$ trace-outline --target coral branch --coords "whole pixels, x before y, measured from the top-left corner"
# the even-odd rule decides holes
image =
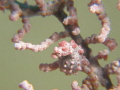
[[[14,2],[11,1],[11,6],[12,10],[11,11],[11,15],[9,17],[11,21],[17,21],[22,14],[22,10],[20,9],[19,5]]]
[[[72,89],[73,90],[91,90],[84,84],[83,83],[82,87],[80,87],[78,86],[78,82],[77,81],[73,81],[71,85]]]
[[[117,4],[117,7],[119,11],[120,9],[120,0],[119,0]]]
[[[115,49],[117,46],[117,41],[116,43],[115,39],[110,38],[106,38],[106,39],[103,43],[104,45],[108,47],[110,51],[116,50]]]
[[[23,24],[23,29],[20,29],[16,35],[12,38],[12,42],[16,43],[22,40],[25,34],[29,32],[30,30],[31,24],[30,26],[29,19],[27,18],[22,18],[22,21],[24,25]]]
[[[24,90],[34,90],[33,85],[32,87],[32,83],[31,85],[27,80],[25,80],[19,84],[19,87],[23,89]]]
[[[64,38],[70,35],[66,32],[61,32],[59,33],[55,33],[51,36],[49,37],[51,38],[47,39],[39,44],[35,45],[31,44],[32,43],[27,43],[20,41],[17,43],[15,43],[15,49],[20,50],[30,49],[31,50],[35,52],[43,51],[45,49],[55,42],[62,38]]]
[[[115,61],[114,61],[111,63],[106,65],[104,71],[105,72],[107,73],[105,74],[116,74],[118,83],[116,87],[112,87],[114,88],[111,90],[119,90],[120,88],[120,59],[119,59]]]
[[[86,78],[81,82],[84,84],[91,90],[93,89],[92,84],[91,86],[90,78],[86,77],[88,78]]]
[[[54,62],[50,64],[40,64],[39,67],[40,70],[45,72],[49,72],[54,70],[58,68],[59,67],[57,63],[58,62]]]
[[[89,8],[90,12],[95,13],[98,17],[101,22],[102,26],[100,34],[96,36],[97,41],[100,42],[104,42],[108,35],[110,31],[110,23],[109,19],[104,11],[104,8],[100,0],[90,0],[92,1],[88,4],[89,6]]]
[[[114,39],[107,37],[105,41],[101,43],[104,45],[108,47],[110,51],[116,50],[115,49],[117,46],[117,42],[114,40],[116,39]],[[100,43],[97,38],[97,35],[93,34],[95,35],[91,35],[91,37],[86,38],[85,41],[86,44],[93,44]]]
[[[73,28],[72,34],[74,35],[78,35],[80,33],[80,29],[78,25],[78,21],[77,17],[76,8],[74,6],[74,2],[72,0],[68,0],[67,5],[67,9],[70,14],[70,16],[68,16],[64,19],[63,24],[68,25],[68,24],[72,25],[72,30]]]
[[[39,14],[43,16],[47,16],[52,15],[58,11],[58,8],[59,10],[62,5],[62,10],[64,8],[66,4],[65,5],[66,1],[67,0],[55,0],[50,2],[46,2],[43,0],[35,0],[38,6],[40,11]],[[55,7],[55,8],[54,9],[54,7]]]
[[[99,51],[97,56],[95,57],[98,61],[98,59],[102,59],[107,60],[109,52],[109,51],[105,49],[106,50],[100,51]]]
[[[113,62],[105,66],[105,69],[106,73],[111,74],[115,74],[120,75],[120,59],[116,60],[118,61],[113,61]]]
[[[78,86],[78,82],[77,81],[73,81],[71,85],[72,89],[73,90],[80,90],[82,89]]]

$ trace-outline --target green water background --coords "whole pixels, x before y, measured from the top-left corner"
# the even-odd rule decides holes
[[[8,15],[9,17],[10,12],[8,11],[7,10],[4,14],[1,10],[0,13],[0,90],[21,90],[23,89],[19,89],[18,84],[24,80],[28,80],[29,82],[33,84],[35,90],[51,90],[55,88],[59,89],[60,90],[71,90],[71,83],[74,79],[78,81],[80,86],[82,81],[86,76],[87,75],[81,72],[77,75],[65,76],[66,75],[58,70],[60,69],[51,72],[45,73],[39,70],[39,67],[38,69],[40,63],[51,63],[55,61],[56,60],[51,58],[51,54],[53,51],[54,46],[57,46],[58,41],[52,45],[47,49],[41,52],[36,53],[29,50],[22,51],[16,50],[14,48],[14,43],[11,42],[11,38],[16,34],[17,30],[22,28],[23,27],[20,18],[18,21],[14,22],[10,21]],[[30,20],[31,26],[32,24],[31,31],[24,37],[23,41],[28,42],[30,42],[34,44],[37,44],[41,42],[47,38],[55,32],[65,31],[61,23],[53,16],[49,16],[44,18],[40,16],[36,16],[38,17],[32,17]],[[77,9],[77,14],[79,21],[79,25],[81,29],[81,35],[85,38],[90,36],[93,34],[97,34],[100,32],[101,26],[100,22],[101,23],[98,19],[95,14],[92,14],[89,12],[87,4],[88,4],[90,0],[73,0],[75,1],[75,5]],[[117,1],[119,0],[103,0],[104,5],[108,16],[110,18],[111,24],[111,29],[112,29],[109,35],[109,37],[114,38],[118,42],[118,46],[115,51],[109,53],[108,61],[100,60],[100,64],[104,67],[104,66],[112,61],[117,59],[120,58],[120,45],[119,47],[120,41],[120,12],[116,7]],[[95,45],[88,45],[92,48],[93,52],[93,55],[97,55],[98,51],[103,50],[107,47],[101,44],[97,44]],[[112,81],[116,86],[117,82],[115,75],[111,75]],[[29,0],[29,3],[34,5],[35,4],[34,0]],[[71,38],[66,38],[59,41],[65,40],[69,41],[70,39]],[[103,88],[101,86],[99,90],[106,90]],[[22,3],[23,0],[21,0]]]

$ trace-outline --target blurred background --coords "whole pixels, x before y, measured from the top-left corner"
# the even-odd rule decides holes
[[[14,22],[9,20],[9,17],[10,11],[5,11],[5,13],[4,14],[1,10],[0,13],[0,90],[23,90],[18,87],[19,83],[23,81],[23,80],[27,80],[31,83],[33,84],[35,90],[51,90],[56,88],[60,90],[71,90],[71,83],[74,79],[78,81],[80,86],[82,81],[86,76],[87,75],[81,72],[77,75],[66,76],[65,74],[59,71],[59,69],[51,72],[45,73],[39,70],[39,64],[42,63],[51,63],[55,61],[56,60],[51,58],[51,53],[53,52],[53,48],[58,45],[58,41],[52,45],[47,49],[41,52],[36,53],[29,50],[22,51],[14,49],[14,43],[11,42],[11,39],[17,31],[23,27],[20,18],[18,21]],[[37,44],[43,41],[55,32],[65,31],[62,25],[54,16],[50,16],[46,17],[36,16],[37,17],[33,17],[29,20],[32,26],[30,32],[24,37],[23,41],[28,42],[30,42],[34,44]],[[111,24],[111,29],[112,29],[109,35],[109,37],[113,38],[118,42],[118,46],[115,51],[111,52],[110,53],[107,61],[101,60],[99,61],[101,65],[103,67],[107,64],[119,58],[120,58],[120,46],[119,48],[120,40],[120,12],[117,8],[116,5],[118,1],[119,0],[103,0],[103,3],[108,16],[110,18]],[[81,29],[81,35],[85,38],[90,36],[93,34],[98,34],[100,31],[101,27],[101,23],[98,19],[96,15],[89,12],[87,4],[88,4],[90,0],[89,1],[85,0],[75,0],[75,6],[77,9],[77,14],[79,21],[79,25]],[[107,47],[103,46],[105,45],[99,44],[92,45],[94,44],[88,46],[93,49],[93,55],[97,55],[98,51],[103,50]],[[116,86],[117,82],[115,75],[111,75],[112,81]],[[28,2],[33,5],[35,4],[34,0],[29,0]],[[67,38],[59,41],[66,40],[68,41],[72,39],[68,38]],[[105,90],[105,88],[101,87],[100,86],[100,90]],[[18,1],[22,2],[25,0],[20,0]]]

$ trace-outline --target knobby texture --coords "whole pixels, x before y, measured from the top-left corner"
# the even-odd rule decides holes
[[[70,0],[56,0],[48,2],[44,0],[35,0],[36,4],[37,5],[29,5],[27,1],[23,2],[23,3],[16,0],[0,0],[0,10],[4,11],[5,10],[10,10],[11,14],[9,15],[9,19],[12,21],[16,21],[20,18],[22,18],[23,28],[17,31],[19,32],[13,36],[12,41],[14,44],[15,49],[20,50],[24,50],[28,49],[37,52],[43,51],[43,50],[48,48],[50,45],[59,40],[62,38],[70,37],[72,39],[70,42],[64,41],[58,43],[58,44],[59,45],[54,48],[54,52],[50,56],[54,59],[58,59],[58,60],[49,64],[45,63],[46,64],[42,63],[39,65],[39,69],[45,72],[49,72],[58,69],[60,69],[60,71],[65,73],[65,75],[67,75],[78,74],[79,70],[87,74],[87,77],[83,80],[82,84],[83,83],[81,87],[79,86],[77,81],[73,81],[71,85],[72,89],[73,90],[98,90],[99,84],[99,83],[108,90],[119,90],[120,86],[120,59],[119,59],[108,64],[104,67],[103,67],[99,64],[98,60],[102,59],[107,60],[107,59],[109,52],[115,50],[117,43],[113,38],[108,37],[108,33],[109,34],[111,29],[110,26],[110,22],[109,18],[106,13],[102,2],[101,0],[91,0],[89,4],[88,5],[89,11],[97,16],[101,23],[101,28],[100,33],[91,35],[91,36],[85,38],[82,38],[80,27],[78,23],[77,12],[76,7],[75,9],[74,2],[76,1]],[[50,37],[39,44],[25,43],[27,42],[22,41],[23,37],[30,31],[31,26],[29,20],[33,16],[41,16],[46,17],[44,16],[49,16],[51,15],[55,16],[58,20],[63,26],[65,30],[66,31],[52,33],[54,34],[50,36]],[[92,49],[89,48],[88,44],[101,44],[106,45],[107,49],[97,52],[99,53],[95,56],[92,55]],[[19,87],[23,89],[24,90],[34,90],[32,85],[26,81],[26,80],[19,84]],[[118,82],[117,86],[113,86],[111,79],[109,77],[110,74],[116,74]],[[117,6],[117,7],[120,11],[120,0],[119,0]],[[66,7],[69,14],[68,16],[64,10],[65,6]]]

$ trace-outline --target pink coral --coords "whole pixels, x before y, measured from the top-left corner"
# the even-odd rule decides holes
[[[54,52],[51,54],[52,58],[57,59],[59,59],[49,64],[45,63],[41,63],[39,67],[39,69],[45,72],[49,72],[55,70],[59,68],[61,72],[63,72],[67,75],[78,74],[79,70],[87,74],[87,77],[83,80],[82,84],[84,84],[80,87],[79,88],[78,83],[77,81],[73,81],[72,86],[71,84],[72,90],[98,90],[99,85],[99,81],[102,86],[103,86],[108,90],[118,90],[120,86],[120,60],[114,61],[112,63],[108,64],[104,67],[103,67],[99,64],[98,60],[101,59],[107,60],[109,52],[114,50],[117,46],[117,44],[115,40],[111,38],[108,37],[109,34],[111,29],[110,24],[111,26],[110,21],[108,17],[102,2],[102,0],[91,0],[89,4],[88,4],[90,12],[96,14],[101,23],[101,28],[100,33],[91,35],[91,36],[85,39],[81,37],[80,28],[78,22],[77,13],[77,9],[75,8],[74,1],[72,0],[55,0],[48,2],[44,0],[35,0],[36,4],[37,5],[29,5],[26,0],[24,1],[26,2],[22,3],[16,0],[0,0],[0,10],[4,11],[7,10],[5,9],[10,10],[11,14],[9,15],[9,19],[12,21],[16,21],[20,18],[22,18],[23,28],[18,30],[17,35],[16,33],[12,39],[12,42],[14,42],[15,49],[20,50],[24,50],[28,49],[33,51],[36,52],[42,51],[47,48],[52,44],[63,38],[70,37],[73,39],[69,42],[65,41],[59,42],[58,46],[54,48]],[[56,32],[42,42],[38,44],[27,43],[23,41],[23,37],[30,31],[31,26],[29,20],[32,16],[41,16],[46,17],[44,16],[49,16],[52,15],[56,17],[60,22],[63,26],[65,30],[59,33]],[[95,43],[106,45],[109,50],[105,49],[105,50],[100,50],[96,56],[92,55],[92,49],[89,48],[89,44],[97,44]],[[19,87],[25,90],[33,90],[33,86],[25,80],[21,84],[20,82]],[[111,80],[109,76],[111,74],[116,74],[118,82],[118,83],[116,87],[114,87]],[[120,0],[119,0],[117,4],[117,8],[120,9]],[[69,15],[67,15],[65,10],[66,8]]]

